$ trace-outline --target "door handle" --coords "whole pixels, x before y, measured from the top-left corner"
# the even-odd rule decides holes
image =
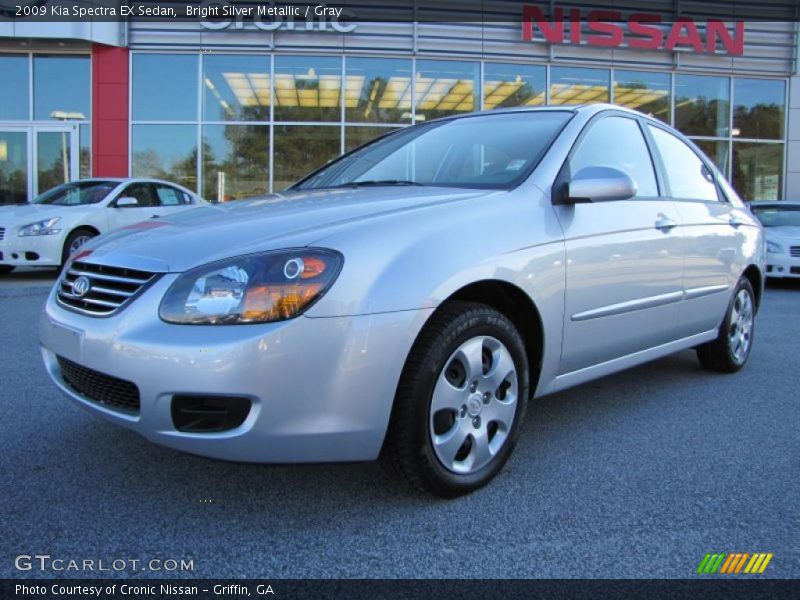
[[[160,215],[154,214],[153,216],[152,214],[150,218],[153,219],[160,218]]]
[[[745,224],[745,221],[744,221],[737,216],[731,216],[729,220],[729,223],[732,227],[737,228]]]
[[[664,231],[668,231],[676,227],[677,227],[678,223],[674,220],[665,216],[660,216],[655,223],[655,228]]]

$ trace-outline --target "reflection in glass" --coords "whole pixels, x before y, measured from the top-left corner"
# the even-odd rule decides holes
[[[37,135],[36,153],[37,157],[37,188],[36,193],[40,194],[52,188],[70,181],[70,169],[71,155],[70,140],[71,134],[67,132],[40,132]]]
[[[734,142],[733,147],[733,174],[732,178],[734,187],[740,196],[746,201],[761,200],[778,200],[781,196],[783,171],[782,167],[783,153],[783,144],[765,144]]]
[[[614,102],[618,105],[637,110],[661,120],[667,124],[670,120],[670,75],[665,73],[642,72],[621,70],[615,70]]]
[[[503,63],[486,63],[484,67],[484,109],[488,110],[498,108],[525,106],[537,106],[544,105],[546,101],[546,68],[542,66],[509,64]]]
[[[345,120],[349,122],[395,122],[410,121],[411,113],[411,83],[412,63],[408,59],[361,58],[346,58],[345,108]]]
[[[306,56],[276,56],[275,61],[275,100],[274,117],[276,121],[340,121],[341,79],[341,59],[332,57]]]
[[[79,127],[79,178],[87,178],[91,177],[91,124],[81,124]]]
[[[273,191],[281,191],[318,167],[339,156],[340,152],[340,126],[274,126],[274,172]]]
[[[6,131],[0,130],[0,204],[20,204],[28,201],[27,192],[28,175],[27,170],[27,161],[28,153],[26,132]]]
[[[201,195],[207,200],[221,202],[240,199],[262,194],[268,192],[269,170],[269,127],[265,125],[205,125],[203,129],[202,147],[203,151],[203,185]]]
[[[690,75],[676,75],[675,84],[675,127],[685,135],[728,136],[729,130],[730,101],[729,96],[729,79],[724,77],[717,77]]]
[[[205,55],[203,59],[203,116],[206,121],[264,121],[269,119],[270,89],[270,62],[268,56],[220,55]]]
[[[363,145],[372,140],[396,130],[396,127],[383,127],[362,126],[358,127],[345,127],[345,151],[348,152]]]
[[[550,103],[554,105],[573,105],[609,102],[609,88],[610,74],[609,70],[577,67],[551,67],[551,76]]]
[[[34,79],[33,83],[34,103],[34,119],[39,120],[81,120],[90,119],[90,56],[36,55],[33,60]]]
[[[478,105],[478,81],[479,67],[478,63],[458,61],[418,60],[415,87],[417,122],[475,110]]]
[[[133,55],[132,76],[132,115],[134,120],[175,121],[194,121],[197,117],[197,55],[163,54],[143,54],[137,53]]]
[[[29,60],[27,55],[0,55],[0,82],[2,82],[2,93],[0,93],[0,120],[29,120],[29,87],[28,72]]]
[[[133,125],[132,130],[132,177],[153,177],[178,183],[196,192],[197,186],[197,128],[192,125]]]
[[[733,136],[744,138],[765,139],[782,139],[784,135],[785,109],[785,82],[776,80],[748,79],[734,79],[734,123]]]
[[[729,160],[729,142],[725,141],[707,140],[700,140],[694,139],[693,141],[703,152],[720,170],[727,178]]]

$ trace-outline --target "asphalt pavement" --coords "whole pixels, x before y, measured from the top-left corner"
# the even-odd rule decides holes
[[[372,463],[292,466],[243,465],[195,457],[153,445],[133,433],[94,418],[62,397],[46,378],[38,353],[37,322],[52,275],[26,271],[0,279],[0,412],[2,416],[0,502],[0,577],[93,576],[92,572],[17,570],[15,556],[41,554],[66,560],[191,560],[194,570],[170,573],[125,568],[118,575],[253,578],[423,577],[428,578],[619,578],[692,577],[706,552],[774,552],[764,577],[798,578],[800,573],[800,284],[769,285],[758,321],[755,345],[748,366],[736,376],[706,374],[689,351],[533,402],[519,444],[507,467],[491,485],[467,497],[448,501],[413,493]]]

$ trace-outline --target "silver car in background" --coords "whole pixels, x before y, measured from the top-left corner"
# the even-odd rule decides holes
[[[82,407],[158,443],[184,451],[228,460],[263,462],[354,461],[379,458],[414,486],[448,498],[477,489],[495,476],[513,451],[528,401],[678,351],[694,347],[704,368],[734,373],[747,362],[764,278],[763,230],[713,164],[684,137],[657,120],[607,104],[582,107],[503,110],[443,119],[396,131],[334,161],[278,195],[194,210],[112,234],[86,245],[68,265],[49,297],[39,330],[44,363],[56,386]]]

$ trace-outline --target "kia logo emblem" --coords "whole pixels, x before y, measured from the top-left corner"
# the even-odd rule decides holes
[[[89,291],[91,287],[91,283],[89,279],[84,276],[79,276],[76,280],[72,282],[72,292],[73,296],[77,298],[81,298],[86,295]]]

